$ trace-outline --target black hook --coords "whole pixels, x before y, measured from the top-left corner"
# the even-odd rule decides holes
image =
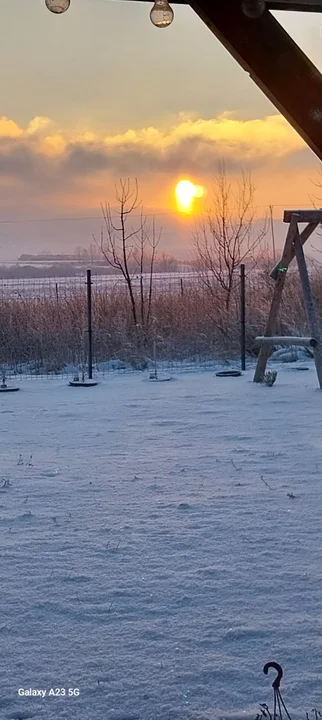
[[[272,686],[274,690],[278,690],[280,686],[281,680],[283,676],[283,670],[281,666],[278,663],[274,662],[269,662],[264,666],[263,671],[265,675],[268,675],[269,668],[272,668],[276,670],[278,674],[273,683]]]

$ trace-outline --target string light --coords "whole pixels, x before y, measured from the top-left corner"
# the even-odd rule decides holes
[[[45,0],[45,4],[48,10],[53,13],[56,14],[61,14],[65,12],[69,9],[71,0]]]
[[[155,0],[155,1],[150,13],[150,17],[152,24],[156,27],[161,28],[168,27],[173,21],[174,17],[174,13],[172,9],[169,4],[168,0]]]

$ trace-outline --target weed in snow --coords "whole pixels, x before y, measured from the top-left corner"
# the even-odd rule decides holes
[[[267,705],[265,704],[259,704],[260,712],[257,714],[256,719],[257,720],[261,720],[264,718],[268,718],[269,720],[273,720],[273,717]]]
[[[21,454],[20,453],[19,458],[17,464],[19,466],[20,466],[25,464],[23,458]],[[33,456],[31,455],[30,454],[28,462],[26,462],[26,465],[30,467],[33,466],[33,461],[32,463]]]
[[[277,371],[275,370],[270,370],[265,373],[263,381],[268,387],[272,387],[276,380],[277,376]]]
[[[257,713],[255,720],[263,720],[264,718],[267,720],[276,720],[281,718],[280,712],[276,712],[272,713],[266,703],[262,704],[259,704],[259,713]],[[322,712],[314,708],[311,711],[314,717],[314,720],[319,720],[322,716]],[[310,713],[306,712],[305,720],[310,720]]]
[[[105,549],[110,551],[111,552],[116,552],[119,548],[120,544],[120,540],[115,547],[114,545],[114,547],[110,545],[110,542],[107,543]]]
[[[272,491],[273,489],[269,484],[264,478],[262,474],[261,476],[261,479],[264,484]]]
[[[318,720],[318,718],[322,718],[322,714],[321,711],[320,711],[315,708],[313,708],[311,712],[312,714],[313,712],[315,720]],[[309,713],[306,713],[306,720],[309,720]]]

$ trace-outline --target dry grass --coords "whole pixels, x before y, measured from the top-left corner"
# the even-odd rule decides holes
[[[238,357],[240,332],[239,317],[239,285],[235,287],[228,315],[224,309],[224,299],[219,288],[206,289],[201,280],[185,279],[180,287],[166,286],[166,277],[164,286],[155,287],[153,299],[152,321],[147,329],[134,328],[129,301],[124,288],[93,286],[93,310],[94,356],[96,362],[118,359],[134,367],[143,367],[146,359],[152,356],[154,337],[157,343],[157,354],[160,359],[172,361],[193,360],[198,363],[206,360]],[[0,293],[0,365],[16,368],[28,365],[33,372],[61,372],[65,364],[80,364],[85,361],[87,336],[86,327],[86,297],[84,287],[76,286],[56,296],[47,294],[44,288],[34,297],[9,297],[4,287]],[[254,338],[264,330],[272,293],[273,283],[265,272],[260,271],[247,278],[247,353],[254,354]],[[307,334],[306,318],[298,276],[295,272],[288,277],[277,331],[278,335]],[[322,272],[316,268],[311,277],[313,290],[319,314],[322,317]]]

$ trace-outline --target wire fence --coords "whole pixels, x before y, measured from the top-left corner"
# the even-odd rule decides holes
[[[92,332],[94,372],[105,373],[116,371],[143,370],[156,360],[165,366],[178,369],[202,367],[226,360],[238,360],[240,353],[240,283],[239,272],[235,277],[228,304],[227,293],[216,281],[197,272],[160,274],[153,275],[153,291],[149,301],[149,276],[133,276],[132,281],[133,296],[142,322],[134,323],[132,302],[124,279],[119,276],[92,276]],[[88,332],[86,276],[72,278],[0,280],[0,371],[8,376],[15,374],[29,376],[52,375],[73,375],[75,371],[86,367],[88,356]],[[272,295],[272,282],[268,276],[267,268],[258,269],[246,275],[246,352],[250,355],[255,353],[254,342],[255,336],[263,332]],[[282,334],[299,334],[306,332],[305,312],[296,275],[290,275],[288,289],[283,300],[278,331]],[[313,288],[317,297],[319,311],[322,306],[322,279],[318,273]],[[146,312],[150,301],[149,317]]]

